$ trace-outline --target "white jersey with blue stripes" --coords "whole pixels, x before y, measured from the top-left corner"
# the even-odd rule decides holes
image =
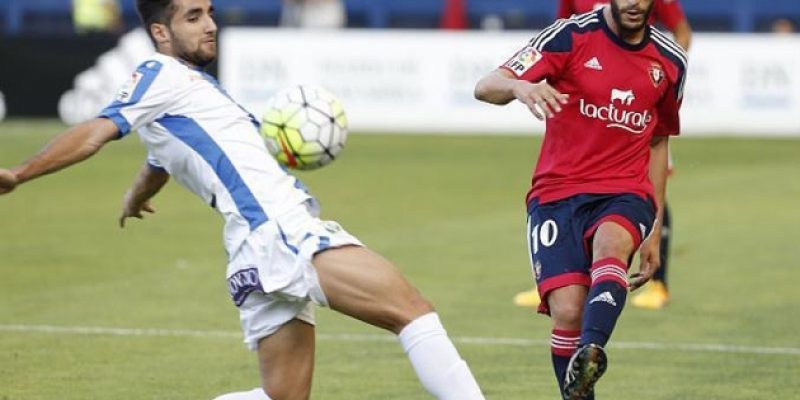
[[[211,76],[172,57],[157,53],[138,67],[129,81],[120,91],[115,101],[101,112],[100,116],[110,119],[118,126],[121,137],[136,130],[148,150],[148,161],[153,168],[163,168],[176,180],[221,213],[225,220],[224,236],[225,248],[232,256],[251,232],[267,221],[310,199],[303,185],[294,177],[288,174],[270,155],[259,133],[259,122],[231,98]]]

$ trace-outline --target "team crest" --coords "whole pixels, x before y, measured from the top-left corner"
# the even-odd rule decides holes
[[[542,54],[537,50],[531,46],[527,46],[521,50],[504,65],[515,73],[515,75],[520,76],[526,72],[535,65],[538,61],[542,59]]]
[[[541,263],[537,260],[538,261],[535,261],[533,266],[533,270],[535,277],[535,278],[538,282],[541,278],[541,271],[542,267]]]
[[[658,87],[664,79],[665,75],[662,67],[658,64],[653,63],[648,70],[651,81],[655,87]]]

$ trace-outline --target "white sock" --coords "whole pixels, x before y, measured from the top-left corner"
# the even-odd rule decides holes
[[[437,314],[433,312],[424,315],[411,322],[399,333],[398,337],[418,377],[424,388],[438,399],[443,400],[485,400],[478,385],[465,361],[461,358],[442,325]]]
[[[245,392],[241,392],[229,393],[218,396],[213,400],[271,400],[265,393],[261,388],[256,388],[252,390]]]

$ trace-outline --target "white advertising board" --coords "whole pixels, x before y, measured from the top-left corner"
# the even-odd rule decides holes
[[[345,104],[352,130],[360,132],[522,134],[541,134],[545,128],[518,101],[505,108],[489,105],[474,100],[472,93],[478,79],[504,62],[533,36],[533,32],[474,32],[367,30],[312,31],[259,28],[228,28],[221,35],[220,80],[233,97],[255,113],[262,109],[271,94],[292,84],[311,83],[323,86],[339,96]],[[714,35],[696,34],[690,54],[690,66],[682,117],[684,134],[800,136],[800,36],[781,37],[769,35]]]

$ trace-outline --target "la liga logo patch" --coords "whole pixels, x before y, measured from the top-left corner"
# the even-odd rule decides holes
[[[131,78],[125,83],[119,91],[117,95],[116,100],[123,103],[130,101],[131,98],[141,80],[144,75],[137,71],[133,73]]]
[[[514,72],[518,76],[520,76],[526,72],[535,65],[538,61],[542,59],[542,54],[537,50],[531,46],[527,46],[521,50],[504,65]]]

